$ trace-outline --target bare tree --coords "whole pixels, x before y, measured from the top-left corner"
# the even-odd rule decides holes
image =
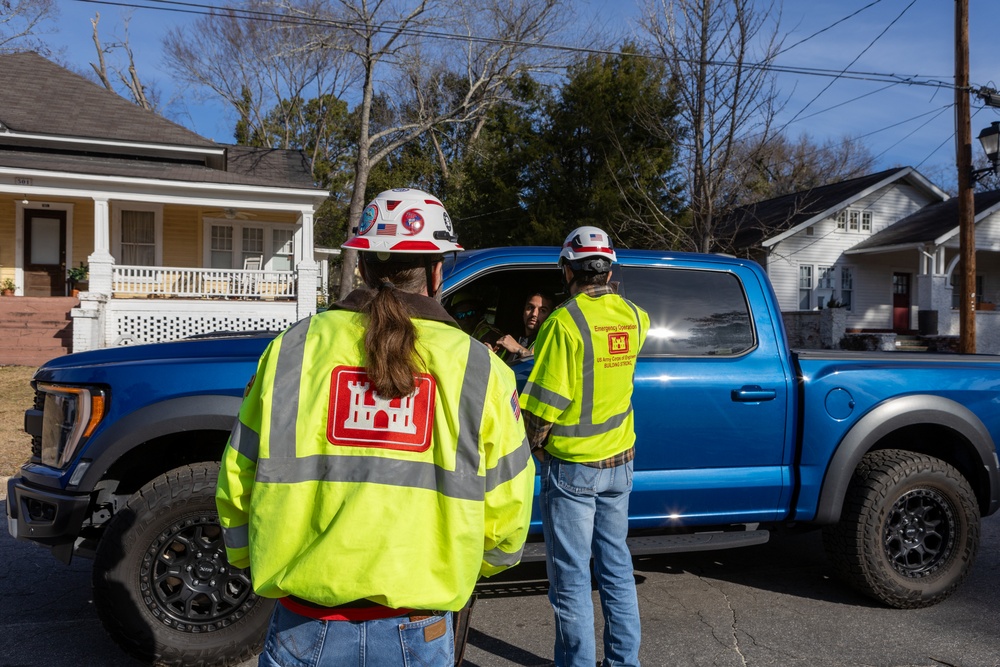
[[[361,74],[354,183],[349,211],[348,229],[358,224],[365,201],[365,190],[372,167],[403,145],[429,131],[449,124],[482,123],[485,112],[508,94],[508,83],[521,72],[538,65],[526,57],[532,45],[543,41],[556,30],[558,0],[468,0],[452,2],[374,0],[341,0],[339,16],[330,15],[331,24],[342,19],[345,32],[351,36],[347,48]],[[343,253],[340,293],[342,299],[353,287],[357,256],[352,249]],[[373,122],[373,107],[379,87],[379,99],[388,105],[380,122]]]
[[[58,11],[53,0],[0,0],[0,53],[27,50],[33,50],[46,55],[50,51],[45,43],[39,39],[38,35],[47,22],[55,18]]]
[[[312,22],[305,17],[319,13],[324,2],[309,0],[246,0],[229,8],[215,10],[183,29],[175,28],[168,33],[164,41],[165,61],[180,79],[197,89],[206,90],[229,104],[239,114],[238,139],[245,143],[281,148],[290,148],[298,136],[296,129],[307,125],[303,117],[306,112],[305,100],[342,97],[352,81],[349,70],[342,63],[343,45],[336,42],[341,37],[325,25]],[[325,118],[313,124],[320,132],[326,128]],[[333,105],[320,105],[325,109],[333,109]]]
[[[641,22],[653,52],[664,58],[678,87],[678,106],[685,132],[676,137],[686,171],[685,186],[690,203],[690,225],[687,230],[690,249],[706,252],[711,250],[716,226],[727,210],[736,204],[744,180],[747,152],[750,147],[762,148],[768,144],[772,133],[771,125],[777,109],[775,78],[766,68],[779,51],[775,5],[746,0],[647,0]]]
[[[91,20],[93,32],[92,36],[98,59],[98,63],[90,63],[99,80],[107,90],[117,93],[110,76],[106,56],[119,49],[125,52],[128,64],[124,72],[121,68],[112,66],[112,73],[124,87],[132,101],[143,109],[155,111],[156,105],[151,99],[152,95],[147,93],[147,88],[142,82],[135,64],[134,53],[129,41],[128,30],[130,17],[124,18],[124,38],[107,46],[102,46],[98,30],[98,25],[100,21],[100,13],[96,13],[95,18]]]
[[[783,134],[776,134],[766,145],[742,145],[736,149],[742,169],[743,182],[732,186],[736,193],[734,203],[739,206],[854,178],[870,173],[875,165],[875,158],[867,147],[858,139],[847,136],[818,143],[805,134],[793,141]]]
[[[219,96],[239,112],[243,139],[280,136],[276,123],[302,128],[300,120],[289,116],[306,105],[283,102],[337,97],[352,105],[353,182],[347,228],[357,225],[365,202],[365,191],[371,169],[395,150],[432,129],[481,121],[486,110],[507,95],[507,83],[522,71],[539,65],[526,56],[557,27],[559,0],[245,0],[237,6],[212,12],[183,31],[173,30],[165,40],[166,61],[182,80]],[[345,295],[354,283],[356,253],[348,252],[343,256],[341,291]]]

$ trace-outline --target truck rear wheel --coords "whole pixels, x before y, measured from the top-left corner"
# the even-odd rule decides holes
[[[134,494],[110,522],[96,552],[92,580],[95,605],[105,628],[123,649],[142,661],[163,665],[198,665],[206,667],[238,664],[259,653],[274,602],[254,595],[248,571],[232,568],[227,560],[214,499],[219,465],[206,463],[182,467],[158,477]]]
[[[930,606],[947,598],[967,576],[976,557],[979,541],[979,511],[975,496],[965,478],[953,467],[934,457],[898,450],[881,450],[866,455],[852,477],[845,499],[840,523],[824,528],[824,544],[838,574],[860,591],[895,608],[916,608]]]

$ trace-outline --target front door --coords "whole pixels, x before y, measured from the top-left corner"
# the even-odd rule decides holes
[[[64,296],[66,292],[66,215],[65,211],[26,209],[24,213],[24,296]]]
[[[910,321],[911,314],[910,309],[911,304],[910,295],[911,274],[907,273],[893,273],[893,318],[892,323],[893,331],[897,333],[904,333],[911,330]]]

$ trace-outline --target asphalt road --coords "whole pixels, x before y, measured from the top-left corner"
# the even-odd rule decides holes
[[[643,630],[642,663],[648,667],[688,666],[753,667],[880,667],[925,666],[1000,667],[1000,518],[985,520],[980,556],[966,584],[948,601],[927,609],[906,611],[883,608],[837,583],[823,554],[818,533],[776,535],[765,545],[721,552],[635,558]],[[54,560],[46,549],[12,539],[4,529],[0,535],[0,667],[134,667],[139,664],[123,655],[102,630],[89,596],[89,561],[80,558],[67,567]],[[480,585],[465,667],[550,665],[553,628],[543,564],[526,564]]]

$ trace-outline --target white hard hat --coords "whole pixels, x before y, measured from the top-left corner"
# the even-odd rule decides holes
[[[611,264],[617,260],[611,239],[604,231],[599,228],[591,226],[583,226],[572,231],[566,238],[561,249],[559,263],[568,263],[573,270],[587,270],[602,273],[610,269]],[[592,261],[604,259],[606,263]]]
[[[464,250],[459,244],[450,217],[439,199],[423,191],[406,188],[398,188],[380,193],[364,210],[360,221],[352,236],[342,247],[363,251],[383,253],[424,254],[436,254]]]

